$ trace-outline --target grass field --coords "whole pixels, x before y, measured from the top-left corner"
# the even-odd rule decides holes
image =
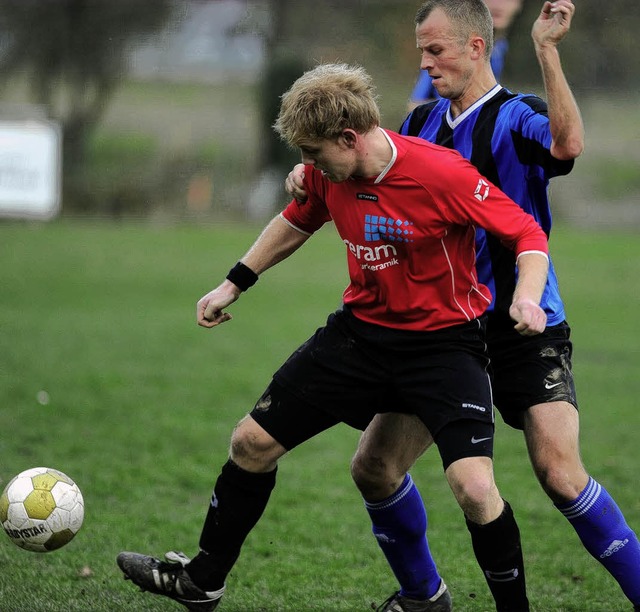
[[[158,554],[175,547],[193,555],[215,476],[225,459],[231,427],[250,409],[277,366],[338,305],[345,280],[343,250],[330,229],[321,232],[291,259],[270,272],[233,307],[234,321],[212,332],[195,326],[196,299],[214,286],[251,242],[259,228],[224,226],[157,228],[131,224],[116,225],[80,224],[67,221],[48,224],[0,223],[0,489],[19,470],[42,465],[58,468],[76,479],[86,498],[84,530],[67,547],[47,555],[25,552],[0,536],[0,609],[4,612],[168,611],[181,609],[174,603],[140,593],[121,578],[114,561],[122,549]],[[395,590],[395,583],[370,532],[368,520],[347,469],[359,435],[340,426],[294,451],[281,462],[278,483],[266,513],[249,539],[231,576],[221,612],[365,611]],[[640,348],[639,294],[640,244],[636,234],[594,234],[559,228],[551,240],[575,339],[575,369],[582,412],[582,452],[590,472],[614,494],[631,525],[640,530],[640,504],[636,479]],[[495,467],[502,494],[513,503],[522,532],[533,611],[613,612],[631,609],[610,576],[583,550],[571,528],[553,508],[532,477],[520,435],[499,424]],[[463,518],[445,484],[437,454],[431,452],[412,471],[428,505],[432,550],[452,591],[456,611],[483,612],[493,609],[488,591],[473,558]],[[36,400],[42,389],[50,395],[47,405]]]

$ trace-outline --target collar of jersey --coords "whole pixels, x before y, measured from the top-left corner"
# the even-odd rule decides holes
[[[503,87],[499,84],[496,85],[456,118],[454,120],[451,116],[451,106],[448,107],[446,114],[446,119],[450,128],[453,129],[463,121],[478,108],[484,104],[487,101],[496,95]]]
[[[374,182],[374,184],[380,183],[395,163],[398,154],[396,145],[391,138],[383,128],[379,128],[386,138],[390,145],[392,150],[392,157],[387,165],[377,177]]]

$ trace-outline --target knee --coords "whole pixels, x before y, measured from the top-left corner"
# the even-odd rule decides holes
[[[230,458],[243,469],[253,472],[269,471],[275,468],[277,461],[286,451],[279,443],[249,416],[247,416],[237,424],[232,434],[230,446]]]
[[[479,522],[473,518],[484,513],[489,501],[494,497],[495,485],[492,480],[488,479],[482,479],[464,480],[455,483],[452,487],[455,496],[463,512],[472,520]]]
[[[497,518],[501,513],[504,505],[494,480],[490,460],[483,458],[479,462],[470,457],[453,463],[446,471],[447,480],[458,503],[468,519],[479,524],[486,524]]]
[[[362,496],[368,501],[379,501],[392,495],[399,487],[404,477],[404,472],[399,476],[393,465],[380,456],[359,451],[353,458],[351,464],[351,475]]]
[[[569,462],[558,460],[553,460],[535,465],[535,471],[537,478],[545,492],[554,503],[558,504],[575,500],[587,485],[589,477],[580,463],[573,465]]]

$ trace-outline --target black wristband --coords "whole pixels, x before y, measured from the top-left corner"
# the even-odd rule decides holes
[[[243,263],[239,261],[229,272],[226,277],[226,278],[238,287],[241,291],[245,291],[252,286],[258,281],[259,276]]]

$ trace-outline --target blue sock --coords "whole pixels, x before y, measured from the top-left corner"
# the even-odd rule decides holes
[[[419,493],[410,476],[407,474],[400,488],[390,497],[380,502],[372,503],[365,502],[365,506],[372,520],[373,532],[389,564],[401,586],[401,595],[416,599],[427,599],[435,595],[440,585],[441,580],[430,552],[426,536],[427,522],[426,511]]]
[[[630,601],[636,605],[640,604],[640,544],[636,535],[627,524],[623,515],[616,503],[606,490],[591,477],[586,487],[574,501],[556,506],[572,525],[588,552],[606,568],[617,581]]]

